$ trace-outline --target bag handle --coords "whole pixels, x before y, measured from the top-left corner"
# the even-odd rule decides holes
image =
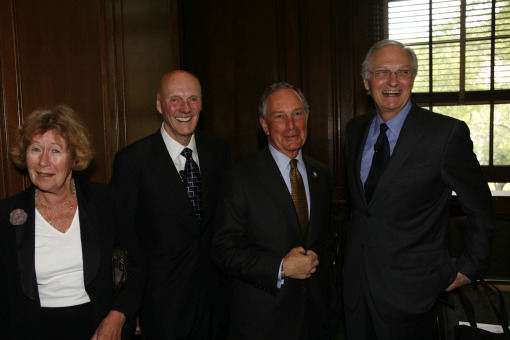
[[[483,288],[483,289],[488,300],[490,301],[492,309],[498,318],[501,325],[503,329],[504,334],[510,335],[510,331],[508,325],[508,320],[504,297],[501,291],[492,283],[488,283],[481,278],[479,278],[479,282]],[[498,293],[499,301],[499,310],[495,305],[490,296],[488,292],[491,288]]]
[[[114,291],[113,298],[114,302],[122,289],[124,289],[127,284],[128,276],[128,252],[124,246],[115,246],[112,257],[112,275]],[[116,276],[117,271],[121,271],[120,277]]]
[[[122,289],[123,288],[122,285],[117,285],[115,288],[113,296],[113,301],[115,301],[119,293]],[[125,271],[122,271],[122,276],[121,274],[120,282],[124,281]]]
[[[475,319],[475,315],[474,308],[470,300],[459,290],[458,293],[459,299],[466,316],[471,327],[476,329],[478,328]]]
[[[507,312],[506,310],[504,297],[502,293],[494,284],[485,282],[482,278],[479,278],[478,284],[482,285],[486,297],[489,301],[493,311],[498,319],[501,326],[505,335],[510,336],[510,331],[508,325]],[[473,328],[478,328],[475,320],[475,313],[474,308],[472,303],[467,296],[466,296],[459,290],[458,292],[459,298],[462,308],[463,308],[469,323]],[[489,291],[495,291],[498,293],[499,301],[499,310],[495,305],[491,298],[490,299]]]

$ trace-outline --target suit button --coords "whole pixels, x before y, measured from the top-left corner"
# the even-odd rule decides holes
[[[365,215],[368,219],[369,218],[371,217],[371,214],[368,212],[366,212]]]
[[[361,244],[361,249],[364,249],[364,244]]]

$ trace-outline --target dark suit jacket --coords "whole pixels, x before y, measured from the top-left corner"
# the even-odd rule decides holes
[[[117,310],[125,314],[128,319],[127,324],[133,325],[142,294],[145,275],[143,266],[140,261],[141,255],[133,233],[126,230],[119,230],[121,218],[117,205],[119,201],[112,188],[103,184],[83,182],[75,179],[78,202],[83,260],[85,288],[91,300],[94,312],[94,320],[97,326],[110,310]],[[21,193],[0,202],[0,291],[2,304],[0,310],[0,323],[2,331],[2,338],[13,339],[39,339],[39,312],[40,306],[34,262],[35,244],[35,187],[31,187]],[[128,280],[128,288],[120,292],[115,302],[113,302],[113,292],[111,266],[112,253],[115,245],[123,245],[128,249],[130,270]],[[23,209],[28,216],[23,225],[11,225],[10,214],[14,209]]]
[[[311,210],[307,242],[303,239],[296,211],[289,191],[268,147],[255,156],[236,165],[225,179],[222,197],[218,211],[217,226],[213,244],[213,258],[216,264],[234,278],[232,288],[231,332],[233,339],[298,339],[305,308],[316,316],[324,329],[328,329],[335,320],[337,297],[335,289],[333,265],[333,240],[330,228],[330,201],[331,181],[329,167],[304,155],[304,160],[307,171],[310,194]],[[287,277],[281,289],[276,288],[280,262],[291,249],[300,246],[314,251],[318,254],[320,263],[316,272],[307,280],[296,280]]]
[[[220,320],[225,321],[226,310],[225,299],[228,287],[225,276],[214,268],[210,256],[214,216],[223,173],[231,163],[230,148],[225,140],[196,130],[195,137],[199,159],[202,184],[202,224],[198,225],[182,181],[164,143],[160,130],[156,133],[130,145],[116,155],[111,183],[120,188],[128,217],[135,225],[138,237],[148,265],[148,276],[141,316],[148,339],[168,339],[181,338],[188,335],[192,327],[196,314],[206,309],[213,312]]]
[[[404,124],[390,160],[381,178],[370,203],[366,202],[360,175],[361,158],[369,127],[375,112],[360,116],[350,121],[346,129],[347,174],[351,205],[351,216],[344,270],[344,299],[347,310],[355,310],[359,297],[359,283],[365,272],[375,306],[384,321],[392,322],[409,320],[429,310],[440,295],[455,278],[458,270],[473,281],[486,269],[494,227],[490,192],[475,155],[467,126],[464,122],[422,109],[414,103]],[[449,205],[453,189],[456,193],[468,220],[465,232],[464,251],[456,262],[450,256],[447,249],[447,231],[449,220]]]

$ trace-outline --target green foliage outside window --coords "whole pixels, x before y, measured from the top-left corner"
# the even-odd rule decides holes
[[[510,166],[510,1],[494,0],[388,0],[388,38],[400,41],[413,49],[418,57],[419,70],[414,84],[413,93],[418,97],[427,99],[421,105],[462,120],[468,124],[474,145],[474,150],[481,164],[489,166]]]

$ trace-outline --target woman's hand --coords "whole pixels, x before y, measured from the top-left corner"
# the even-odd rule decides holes
[[[126,318],[124,314],[118,311],[112,310],[102,321],[92,337],[91,340],[121,340],[122,328]]]

